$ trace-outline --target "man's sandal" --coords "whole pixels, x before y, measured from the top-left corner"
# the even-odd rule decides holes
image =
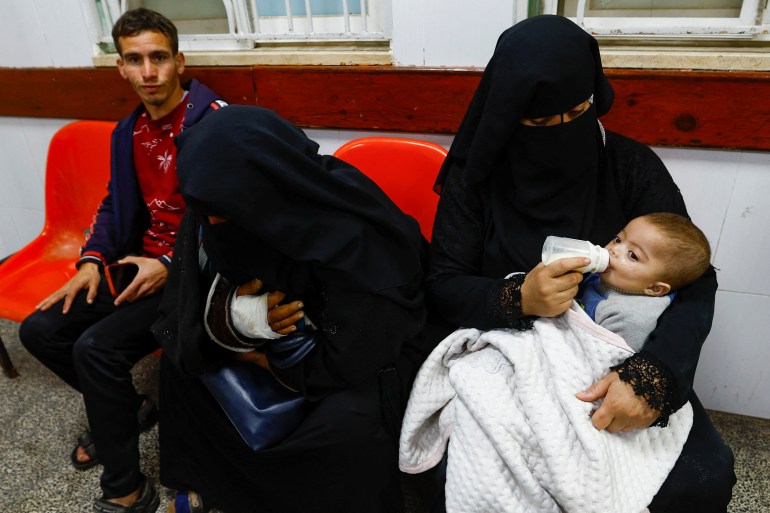
[[[139,497],[135,503],[130,506],[125,506],[106,500],[104,497],[94,500],[93,513],[155,513],[160,504],[160,496],[148,477],[143,477]]]
[[[86,470],[95,466],[99,463],[96,454],[95,446],[91,437],[90,433],[87,429],[77,437],[77,444],[72,451],[70,457],[72,465],[78,470]],[[85,461],[78,460],[78,449],[81,447],[89,459]]]
[[[99,464],[94,443],[89,430],[86,430],[77,437],[77,444],[73,449],[70,456],[71,462],[74,467],[79,470],[87,470]],[[139,431],[144,432],[150,429],[157,423],[158,417],[158,411],[153,401],[145,395],[140,395],[142,400],[141,405],[137,411],[137,416]],[[85,461],[78,461],[78,448],[82,448],[89,459]]]

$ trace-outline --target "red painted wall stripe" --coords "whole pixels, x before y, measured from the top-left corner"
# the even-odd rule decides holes
[[[241,67],[187,67],[185,78],[195,77],[215,89],[232,103],[255,104],[270,108],[300,126],[343,129],[452,134],[456,130],[482,74],[479,69],[437,69],[372,66],[245,66]],[[615,106],[604,119],[606,126],[650,145],[770,150],[770,72],[710,72],[608,69],[607,73],[616,91]],[[113,68],[0,68],[0,115],[12,116],[117,120],[125,116],[136,103],[136,96]]]

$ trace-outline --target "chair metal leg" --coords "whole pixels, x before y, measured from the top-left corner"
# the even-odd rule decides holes
[[[18,376],[18,373],[13,365],[13,364],[1,338],[0,339],[0,364],[2,367],[4,374],[10,378],[14,378]]]

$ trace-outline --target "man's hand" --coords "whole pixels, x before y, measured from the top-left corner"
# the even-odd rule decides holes
[[[576,394],[577,398],[588,403],[604,398],[600,406],[592,415],[592,423],[599,431],[604,429],[612,433],[622,431],[626,432],[649,427],[659,417],[659,412],[649,407],[645,399],[636,395],[631,385],[622,381],[617,372],[611,372],[595,383],[585,391]]]
[[[573,299],[578,291],[578,286],[582,279],[582,274],[574,270],[589,264],[590,260],[584,257],[572,257],[559,260],[547,265],[540,263],[527,274],[521,288],[521,307],[523,316],[553,317],[557,316],[569,309]]]
[[[156,258],[129,256],[118,261],[118,263],[126,263],[130,262],[138,265],[139,271],[134,279],[119,296],[115,299],[114,304],[117,306],[125,301],[132,302],[143,297],[151,296],[159,292],[165,283],[168,275],[168,268]]]
[[[63,315],[68,313],[75,298],[81,290],[87,290],[86,300],[88,304],[92,304],[96,296],[101,277],[99,271],[99,266],[91,262],[86,262],[81,264],[76,274],[63,286],[38,304],[35,309],[45,311],[64,297],[64,302],[62,310]]]

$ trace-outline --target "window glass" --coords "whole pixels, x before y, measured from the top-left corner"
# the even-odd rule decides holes
[[[310,7],[313,15],[342,15],[343,11],[343,4],[342,0],[310,0]],[[260,16],[286,16],[286,4],[285,0],[257,0],[256,5]],[[291,11],[294,16],[307,16],[306,9],[305,0],[290,0]],[[348,14],[361,14],[361,4],[360,0],[348,0]]]
[[[186,0],[182,1],[156,0],[129,0],[127,8],[145,7],[162,13],[174,22],[180,34],[223,34],[228,32],[227,12],[223,2],[207,0]]]

